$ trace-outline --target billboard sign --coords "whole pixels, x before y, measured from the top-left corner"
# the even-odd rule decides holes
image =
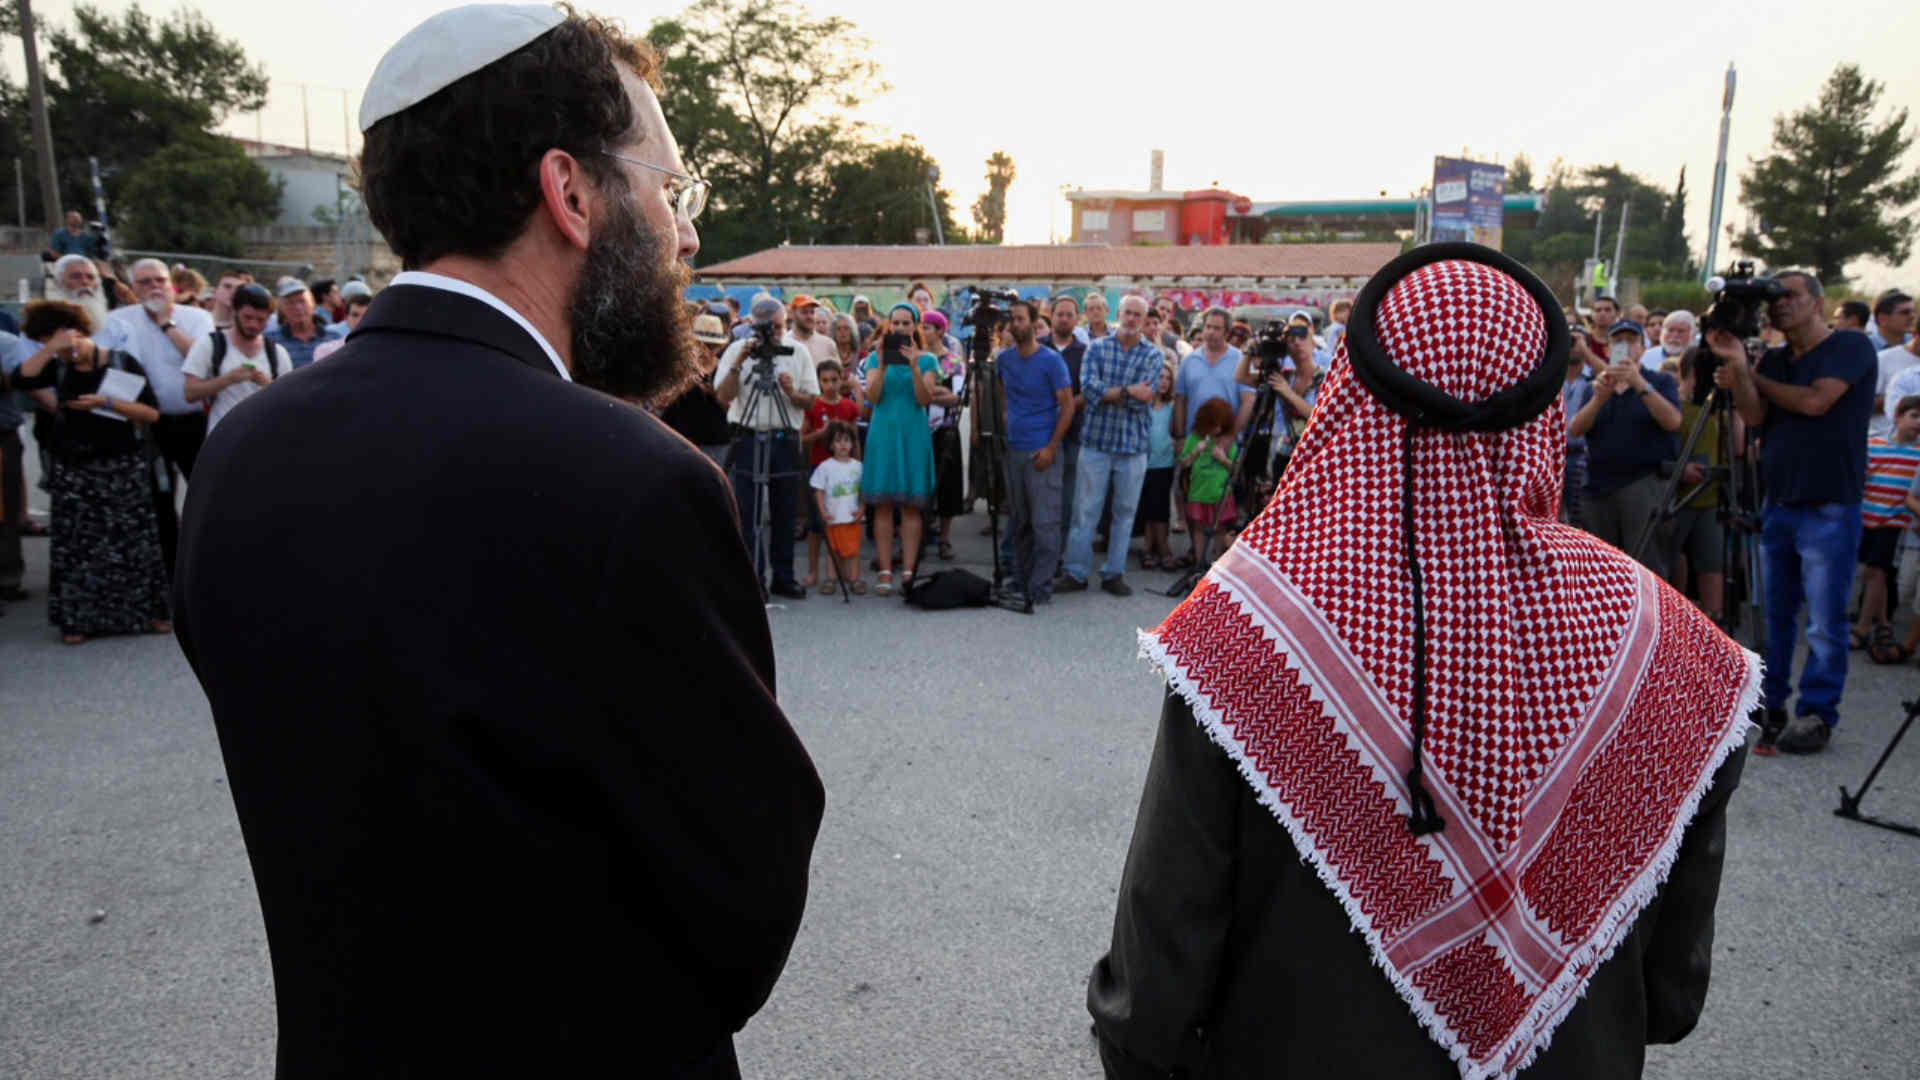
[[[1501,245],[1503,220],[1505,171],[1503,166],[1436,156],[1434,165],[1430,239],[1434,241],[1466,240],[1498,249]]]

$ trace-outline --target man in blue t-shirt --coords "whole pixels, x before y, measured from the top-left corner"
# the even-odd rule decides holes
[[[1238,378],[1242,360],[1241,351],[1226,342],[1232,316],[1220,307],[1210,307],[1202,315],[1202,345],[1186,356],[1179,367],[1175,385],[1175,407],[1172,419],[1172,435],[1176,443],[1186,435],[1202,403],[1216,398],[1223,399],[1235,408],[1237,434],[1250,417],[1256,389],[1250,382],[1243,384]]]
[[[1013,303],[1007,325],[1015,345],[998,353],[996,361],[1005,407],[1005,427],[1008,449],[1006,466],[1012,525],[1012,587],[1038,604],[1050,601],[1054,571],[1059,561],[1063,510],[1062,469],[1056,459],[1074,416],[1072,381],[1062,356],[1036,339],[1039,310],[1031,301]]]
[[[1760,543],[1764,572],[1767,631],[1762,733],[1756,753],[1813,753],[1825,748],[1835,725],[1848,662],[1847,613],[1862,530],[1861,508],[1866,472],[1866,434],[1876,386],[1877,360],[1870,341],[1859,331],[1829,329],[1823,314],[1820,282],[1810,273],[1794,271],[1776,276],[1786,292],[1768,306],[1769,321],[1785,335],[1788,344],[1770,349],[1751,368],[1742,343],[1724,329],[1710,332],[1706,343],[1722,361],[1715,374],[1716,385],[1731,390],[1740,416],[1762,436],[1761,477],[1764,496]],[[1807,607],[1809,653],[1802,670],[1795,719],[1789,727],[1785,710],[1795,648],[1795,621],[1803,599]]]
[[[1659,471],[1662,463],[1676,459],[1680,447],[1675,437],[1683,422],[1677,381],[1668,373],[1646,370],[1640,363],[1645,341],[1640,325],[1626,319],[1612,324],[1609,335],[1610,347],[1621,347],[1622,362],[1608,364],[1593,380],[1592,394],[1566,424],[1569,439],[1585,437],[1588,476],[1581,497],[1586,530],[1635,558],[1664,578],[1667,529],[1658,530],[1642,550],[1636,550],[1642,531],[1659,507],[1666,488]]]

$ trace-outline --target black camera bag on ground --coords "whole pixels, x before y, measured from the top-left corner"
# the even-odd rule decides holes
[[[988,604],[991,594],[991,582],[963,569],[949,569],[924,577],[916,577],[905,592],[906,604],[928,610],[942,610],[963,607],[982,607]]]

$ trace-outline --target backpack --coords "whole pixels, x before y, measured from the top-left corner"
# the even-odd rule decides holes
[[[212,342],[212,354],[210,364],[210,374],[217,377],[221,372],[221,367],[229,346],[226,330],[216,328],[210,335]],[[263,340],[263,347],[268,363],[270,375],[274,379],[280,378],[278,358],[281,353],[279,346],[271,340]]]
[[[921,578],[916,578],[908,587],[904,596],[906,604],[926,610],[942,610],[961,607],[983,607],[989,603],[992,587],[990,582],[964,569],[949,569]]]

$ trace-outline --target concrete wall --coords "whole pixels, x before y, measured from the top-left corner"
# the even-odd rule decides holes
[[[308,226],[316,224],[315,207],[324,207],[330,212],[336,210],[339,192],[345,187],[348,176],[348,164],[339,160],[302,155],[264,156],[254,158],[270,175],[283,182],[281,209],[275,224],[286,226]]]
[[[365,265],[342,268],[336,264],[335,230],[330,227],[307,224],[248,227],[240,231],[242,247],[238,252],[196,253],[215,257],[208,260],[194,260],[196,266],[206,273],[211,263],[217,272],[218,264],[230,259],[246,260],[253,259],[313,265],[315,276],[344,277],[361,270],[377,285],[383,284],[401,269],[398,259],[375,232],[368,248],[369,254]],[[42,230],[0,227],[0,255],[34,256],[44,247],[51,234]],[[13,296],[14,280],[10,277],[0,282],[6,296]],[[291,267],[273,273],[289,272]]]

